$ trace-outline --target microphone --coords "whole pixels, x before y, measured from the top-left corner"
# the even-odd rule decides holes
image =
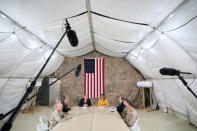
[[[191,74],[193,73],[185,72],[180,72],[180,70],[178,70],[171,68],[161,68],[160,70],[160,74],[164,75],[168,75],[172,76],[182,74]]]
[[[78,77],[80,75],[81,69],[81,64],[79,64],[76,69],[75,73],[75,77]]]
[[[71,45],[71,46],[76,47],[78,44],[78,39],[75,31],[73,29],[72,31],[70,25],[67,20],[66,18],[66,24],[67,36],[69,41]]]

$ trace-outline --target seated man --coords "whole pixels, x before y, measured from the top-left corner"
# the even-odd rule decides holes
[[[128,127],[132,127],[137,119],[137,113],[135,109],[129,104],[128,100],[123,100],[125,106],[126,106],[123,111],[122,117],[125,122],[126,123]]]
[[[84,98],[80,99],[79,105],[80,107],[84,107],[91,106],[91,100],[89,99],[87,93],[86,95],[85,93]]]
[[[52,109],[51,111],[53,112],[56,108],[56,105],[59,103],[61,103],[61,99],[59,98],[57,98],[55,104]]]
[[[117,108],[117,110],[119,113],[120,114],[121,114],[123,110],[125,107],[125,106],[123,102],[123,97],[121,96],[118,97],[119,104]]]
[[[70,110],[72,109],[68,107],[68,103],[69,99],[68,97],[65,97],[64,101],[62,103],[63,107],[62,112],[67,113],[68,113],[69,109]]]
[[[63,106],[61,103],[57,103],[56,106],[56,108],[53,112],[49,121],[50,124],[49,125],[50,130],[57,124],[60,122],[64,121],[71,118],[71,115],[66,115],[62,112]]]
[[[99,98],[97,106],[104,106],[108,107],[109,105],[108,101],[106,100],[108,99],[106,99],[104,94],[102,94],[100,100]]]

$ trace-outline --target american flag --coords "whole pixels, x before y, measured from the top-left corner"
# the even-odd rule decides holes
[[[95,58],[91,59],[84,59],[84,94],[88,94],[88,97],[91,98],[100,98],[101,94],[104,94],[105,90],[104,85],[104,58]]]

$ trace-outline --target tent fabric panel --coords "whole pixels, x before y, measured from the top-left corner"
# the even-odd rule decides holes
[[[105,38],[105,37],[95,34],[94,33],[94,38],[96,43],[98,43],[105,48],[111,50],[115,52],[121,52],[119,53],[123,52],[127,52],[134,47],[135,43],[128,43],[120,42]]]
[[[157,103],[161,111],[166,112],[167,112],[167,102],[166,97],[161,90],[160,84],[159,84],[157,80],[153,79],[147,79],[153,82],[153,96],[154,96],[156,100],[155,99],[155,103],[152,104],[157,105]]]
[[[27,81],[28,83],[28,79],[9,79],[9,80],[6,85],[6,86],[3,91],[1,95],[0,96],[0,103],[1,107],[0,109],[0,113],[4,113],[3,114],[15,107],[17,103],[18,103],[22,96],[25,90],[24,91]]]
[[[197,40],[196,36],[197,30],[197,18],[196,20],[197,1],[193,0],[188,0],[183,6],[175,11],[170,18],[166,20],[162,26],[160,28],[168,37],[174,41],[188,53],[195,61],[197,64],[197,49],[196,44]]]
[[[24,57],[28,55],[31,51],[32,50],[27,49],[18,42],[20,41],[17,41],[15,36],[10,36],[10,38],[5,41],[2,44],[1,42],[0,51],[0,55],[1,53],[0,57],[1,61],[0,62],[0,76],[2,77],[6,77],[10,75],[13,71],[19,62],[24,59]]]
[[[96,14],[92,14],[93,31],[105,37],[116,40],[120,41],[131,42],[139,42],[146,34],[152,30],[152,27],[141,25],[134,24],[130,23],[121,22],[116,20],[114,20],[107,18],[95,15]]]
[[[185,103],[184,102],[184,98],[183,98],[181,93],[179,89],[177,89],[178,87],[175,80],[166,79],[160,80],[157,79],[157,81],[159,84],[161,88],[160,88],[166,99],[167,103],[167,108],[171,109],[172,110],[181,114],[182,115],[187,116],[187,108]],[[165,84],[168,83],[168,85]]]
[[[20,63],[13,73],[10,75],[13,77],[32,77],[32,76],[36,71],[40,65],[44,64],[44,60],[42,56],[42,52],[41,52],[37,50],[33,51],[32,52],[29,56],[24,59],[22,63]]]
[[[96,50],[99,51],[99,52],[104,54],[107,55],[115,57],[122,57],[126,56],[126,53],[119,52],[115,52],[111,50],[104,48],[101,44],[97,43],[95,45]]]
[[[131,63],[137,68],[141,71],[145,78],[154,78],[162,76],[159,73],[159,69],[165,66],[164,65],[164,64],[161,59],[157,58],[157,56],[156,55],[152,53],[147,50],[145,50],[141,48],[137,49],[134,50],[137,52],[130,52],[126,57],[127,60]]]
[[[73,0],[63,0],[53,1],[49,2],[48,0],[41,0],[43,1],[37,0],[31,1],[21,0],[17,0],[13,1],[11,0],[7,0],[5,1],[1,1],[0,8],[3,12],[25,27],[32,26],[44,25],[56,22],[60,20],[62,20],[68,17],[70,17],[76,15],[85,11],[87,11],[86,6],[85,0],[79,0],[81,1]],[[6,7],[10,7],[9,9]]]
[[[47,76],[51,74],[57,70],[57,69],[62,63],[64,59],[64,57],[63,56],[56,53],[55,53],[49,62],[41,75],[41,76],[45,77],[43,76]]]
[[[71,52],[82,49],[83,48],[91,43],[92,43],[91,40],[91,38],[90,33],[87,33],[82,36],[78,36],[78,40],[79,42],[77,47],[73,47],[70,43],[67,38],[63,39],[62,41],[58,47],[58,48],[57,50],[61,52]]]
[[[92,43],[91,43],[87,45],[78,50],[70,51],[62,51],[62,52],[66,57],[70,57],[81,56],[89,53],[93,51],[94,49]]]
[[[180,70],[184,72],[190,72],[196,74],[197,74],[197,67],[194,60],[181,48],[175,43],[166,37],[164,36],[153,48],[149,50],[152,53],[160,59],[165,65],[163,66],[173,68]],[[188,64],[185,64],[186,63]]]
[[[197,125],[197,103],[196,99],[183,84],[178,78],[176,81],[177,85],[180,89],[182,94],[182,96],[184,99],[187,106],[188,114],[188,115],[190,122],[194,124],[195,125]],[[197,81],[193,81],[193,79],[184,79],[188,82],[188,86],[197,94]]]
[[[137,0],[126,0],[123,2],[120,0],[101,0],[95,1],[97,0],[91,0],[91,7],[92,11],[105,15],[119,19],[125,20],[128,21],[139,22],[149,24],[153,26],[157,26],[162,20],[180,4],[184,1],[182,0],[172,0],[174,1],[168,0],[162,1],[155,0],[151,0],[147,1],[147,0]],[[130,13],[125,13],[125,12],[129,12]]]
[[[54,47],[61,37],[65,31],[65,26],[64,24],[66,23],[65,20],[61,20],[61,21],[44,26],[32,27],[27,27],[27,29],[34,33],[36,35],[41,39],[47,43],[48,44]],[[84,14],[84,15],[76,17],[77,18],[68,19],[68,21],[71,27],[71,29],[75,31],[78,37],[79,43],[81,43],[81,39],[83,39],[88,35],[90,35],[90,32],[88,18],[87,14]],[[68,40],[67,36],[65,36],[59,47],[60,48],[61,48],[64,43],[64,45],[63,47],[66,49],[73,49],[76,47],[71,47]]]

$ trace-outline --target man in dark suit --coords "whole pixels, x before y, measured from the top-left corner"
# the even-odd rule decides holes
[[[80,99],[79,105],[80,107],[84,107],[91,106],[91,100],[89,99],[87,93],[86,95],[85,93],[84,98]]]
[[[70,110],[72,109],[68,107],[68,102],[69,98],[67,97],[65,97],[64,101],[62,103],[63,107],[62,112],[67,113],[68,113],[69,109]]]
[[[117,111],[120,113],[118,114],[122,113],[123,109],[124,111],[125,106],[123,102],[123,97],[121,96],[119,96],[118,100],[119,102],[119,106],[118,104]]]

